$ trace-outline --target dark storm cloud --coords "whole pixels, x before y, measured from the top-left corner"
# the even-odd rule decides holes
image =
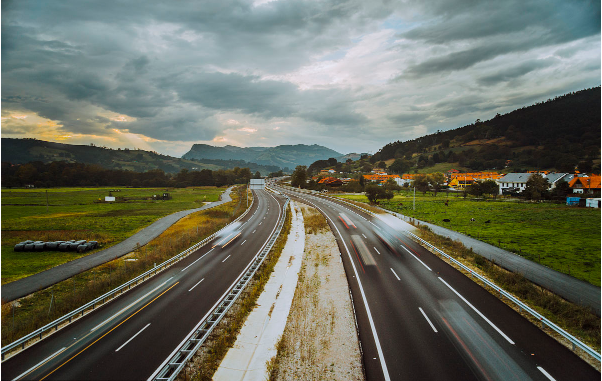
[[[56,122],[58,131],[109,136],[119,129],[166,141],[210,140],[244,128],[259,130],[247,139],[259,139],[262,125],[283,121],[285,126],[278,130],[282,139],[305,139],[351,136],[357,141],[355,150],[366,149],[361,136],[373,135],[375,129],[394,140],[405,126],[423,125],[430,130],[445,122],[450,129],[458,121],[519,106],[550,91],[570,91],[599,84],[600,1],[489,0],[379,1],[351,0],[278,0],[255,6],[252,0],[160,1],[125,1],[110,0],[81,2],[21,0],[2,2],[2,107],[20,113],[32,112]],[[26,120],[11,118],[2,133],[23,134],[33,130]],[[542,70],[554,71],[558,85],[542,86]],[[399,80],[384,83],[370,70],[382,70],[384,80],[400,75]],[[488,96],[487,91],[495,85],[505,93]],[[221,125],[232,118],[236,124]],[[555,57],[540,61],[535,57]],[[537,50],[541,55],[527,56]]]
[[[577,40],[600,33],[600,3],[586,1],[564,2],[535,1],[527,2],[522,1],[466,1],[438,3],[430,10],[436,16],[433,20],[404,33],[400,37],[432,44],[441,45],[459,42],[470,42],[470,46],[441,56],[430,58],[409,67],[401,76],[419,77],[425,75],[450,72],[467,69],[477,64],[505,54],[523,52],[533,49]]]
[[[489,75],[483,76],[477,79],[478,83],[485,86],[494,85],[501,82],[506,82],[523,76],[535,70],[551,66],[556,60],[532,60],[516,66]]]

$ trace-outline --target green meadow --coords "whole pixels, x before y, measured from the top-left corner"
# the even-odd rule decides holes
[[[2,284],[42,271],[90,253],[61,252],[57,251],[37,252],[14,252],[13,248],[16,243],[27,239],[48,241],[77,239],[96,240],[102,244],[101,250],[123,240],[162,217],[178,211],[201,207],[206,202],[216,201],[225,188],[202,187],[170,189],[160,188],[125,188],[103,187],[101,188],[52,188],[47,191],[38,189],[3,189],[1,201],[1,252],[2,256],[1,267]],[[169,200],[131,200],[123,202],[108,203],[102,202],[111,190],[113,196],[129,198],[146,198],[155,195],[162,196],[165,191],[173,198]]]
[[[600,209],[571,207],[561,204],[526,202],[508,199],[486,200],[480,199],[464,198],[459,194],[447,195],[443,192],[433,195],[416,193],[415,210],[413,209],[413,192],[404,190],[388,201],[380,201],[380,206],[392,211],[456,231],[512,252],[561,272],[600,286],[601,254],[601,216]],[[341,197],[367,203],[367,198],[363,195],[342,195]],[[448,199],[448,207],[444,204]]]

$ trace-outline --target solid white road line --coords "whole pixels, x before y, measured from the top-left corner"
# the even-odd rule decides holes
[[[149,323],[137,333],[128,340],[118,348],[114,351],[117,352],[121,349],[131,341],[143,331],[149,326],[150,326],[151,323]]]
[[[425,267],[430,271],[433,271],[422,261],[406,248],[402,245],[399,246],[403,248],[403,249],[411,255],[417,260]]]
[[[446,282],[440,277],[438,277],[440,281],[441,281],[452,291],[460,298],[470,307],[482,318],[493,328],[503,337],[511,344],[514,345],[515,343],[505,334],[496,326],[479,311],[460,294],[454,289]]]
[[[312,204],[325,215],[337,232],[338,236],[341,237],[341,241],[347,253],[357,281],[368,318],[371,329],[372,332],[384,377],[386,381],[390,381],[390,377],[378,336],[365,293],[354,262],[353,263],[353,258],[338,228],[334,223],[334,221],[316,205],[310,202]]]
[[[422,314],[429,324],[435,333],[439,332],[437,330],[428,317],[422,309],[420,306],[419,309]]]
[[[211,249],[206,253],[196,260],[182,270],[180,271],[182,272],[184,271],[201,259],[212,251],[213,251],[214,248]]]
[[[399,277],[392,268],[390,268],[393,273],[399,282],[400,278]]]
[[[246,241],[245,239],[241,244],[241,247]]]
[[[47,358],[43,360],[18,376],[17,377],[13,379],[13,381],[17,380],[23,377],[36,369],[61,353],[67,348],[65,347],[64,347],[58,351]]]
[[[189,292],[191,291],[199,284],[204,280],[204,278],[202,279],[190,289],[189,288]]]
[[[552,376],[545,371],[542,367],[538,366],[537,365],[537,369],[541,371],[540,372],[544,374],[550,381],[556,381]]]
[[[223,263],[232,255],[228,255],[222,262]]]
[[[378,254],[380,255],[380,253],[374,246],[374,249],[377,253]]]
[[[362,236],[366,239],[368,238],[362,233]]]
[[[93,328],[92,328],[90,332],[92,332],[104,325],[134,305],[154,292],[158,289],[165,285],[168,281],[172,279],[174,277],[171,277],[160,285],[155,288],[146,294],[127,306],[122,309],[118,312],[107,319],[103,322]]]

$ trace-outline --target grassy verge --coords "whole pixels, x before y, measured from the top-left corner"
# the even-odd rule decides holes
[[[281,234],[275,243],[270,252],[245,289],[202,346],[191,362],[179,376],[178,380],[193,380],[200,381],[211,380],[228,350],[233,346],[240,331],[247,317],[254,308],[257,300],[264,288],[276,264],[285,245],[291,226],[291,214],[287,213]]]
[[[101,295],[151,269],[155,263],[161,263],[210,235],[243,213],[247,205],[241,202],[245,189],[241,187],[231,194],[233,201],[211,209],[192,214],[180,220],[147,245],[134,252],[85,272],[14,302],[2,304],[1,338],[2,346],[6,345],[90,301]]]
[[[413,208],[413,198],[410,191],[402,191],[389,201],[380,201],[380,207],[459,232],[514,253],[559,271],[599,286],[601,282],[601,221],[599,209],[571,207],[559,204],[523,202],[504,200],[465,199],[459,195],[448,196],[440,191],[437,196],[416,194],[416,209]],[[367,203],[367,198],[363,195],[343,195],[347,199]],[[449,219],[449,223],[442,220]]]
[[[459,242],[435,234],[426,227],[420,227],[419,233],[421,237],[442,250],[464,264],[476,270],[530,306],[550,320],[599,352],[601,347],[601,323],[599,318],[587,308],[571,303],[552,293],[532,283],[520,274],[510,272],[466,248]],[[535,324],[539,322],[526,312],[520,313]],[[561,341],[556,333],[547,327],[543,329],[548,333]],[[510,300],[501,299],[514,309],[519,310]],[[499,297],[497,292],[490,290],[491,293]],[[591,360],[586,354],[584,359]],[[595,367],[600,368],[600,363]]]
[[[2,190],[2,238],[1,255],[2,284],[22,278],[86,255],[92,252],[81,253],[52,251],[38,252],[14,252],[13,248],[16,243],[27,239],[48,241],[78,239],[95,240],[101,243],[103,249],[122,241],[160,218],[177,211],[201,207],[206,202],[217,201],[224,188],[209,187],[183,188],[181,189],[125,188],[116,193],[115,188],[54,188],[48,190],[48,208],[46,204],[46,191],[22,189],[14,190]],[[112,190],[112,195],[129,199],[129,201],[113,203],[98,202]],[[168,200],[154,200],[142,199],[158,195],[162,196],[166,191],[172,198]]]

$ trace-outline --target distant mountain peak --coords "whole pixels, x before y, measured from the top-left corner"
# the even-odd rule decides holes
[[[181,157],[185,159],[200,159],[243,160],[264,165],[274,165],[283,168],[287,167],[291,169],[299,165],[309,165],[317,160],[340,157],[342,154],[323,146],[316,144],[308,145],[304,144],[286,145],[281,145],[273,147],[238,147],[229,145],[222,147],[218,147],[205,144],[195,144],[190,148],[192,149]]]

